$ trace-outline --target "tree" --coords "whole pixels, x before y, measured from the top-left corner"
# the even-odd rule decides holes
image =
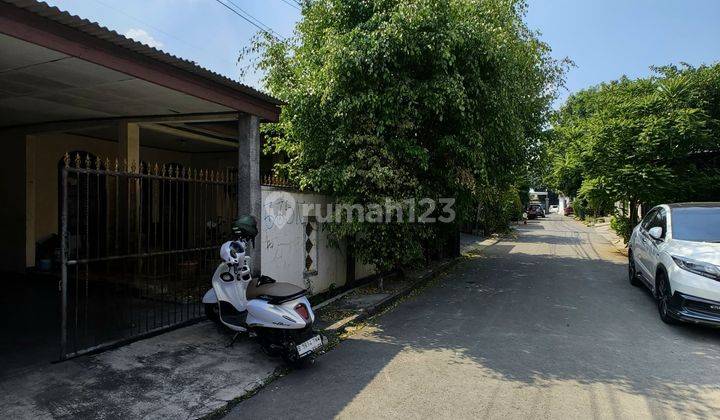
[[[553,130],[555,134],[548,147],[553,166],[549,177],[554,187],[567,194],[588,196],[598,205],[605,205],[609,202],[627,203],[629,210],[617,216],[628,218],[627,222],[617,222],[621,233],[626,238],[637,221],[637,208],[641,203],[645,209],[657,203],[696,200],[701,201],[717,199],[720,195],[720,64],[695,68],[686,65],[681,68],[670,66],[655,68],[654,76],[633,80],[624,78],[573,94],[553,119]]]
[[[549,49],[524,25],[525,2],[513,0],[318,0],[305,3],[294,38],[282,41],[263,36],[255,45],[268,90],[285,102],[279,122],[265,127],[269,150],[287,155],[287,162],[275,168],[306,188],[329,194],[339,203],[383,203],[386,198],[394,200],[449,197],[456,198],[456,211],[460,221],[474,213],[476,203],[486,190],[506,192],[526,169],[529,145],[545,125],[555,86],[562,76],[561,70],[549,56]],[[350,238],[363,245],[354,247],[361,260],[384,270],[421,256],[421,244],[436,241],[448,227],[440,224],[364,223],[346,221],[326,225],[337,239]]]

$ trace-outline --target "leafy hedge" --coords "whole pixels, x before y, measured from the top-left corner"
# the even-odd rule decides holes
[[[453,197],[459,223],[476,213],[476,204],[493,191],[506,191],[526,170],[530,147],[546,123],[555,88],[562,72],[549,55],[549,50],[523,22],[526,5],[522,0],[318,0],[305,3],[293,38],[281,41],[268,37],[259,38],[254,48],[260,53],[259,67],[266,73],[265,84],[271,93],[286,102],[278,123],[265,126],[268,151],[288,156],[286,162],[275,169],[305,187],[331,195],[340,203],[382,203],[387,197],[396,200]],[[445,235],[444,231],[457,229],[455,225],[406,223],[346,223],[326,225],[332,235],[338,239],[351,238],[363,246],[355,246],[361,260],[383,270],[421,257],[424,245]],[[508,212],[503,206],[489,205],[492,212]]]

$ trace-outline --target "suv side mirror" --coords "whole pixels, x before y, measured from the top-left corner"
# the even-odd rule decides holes
[[[648,231],[648,233],[653,239],[658,240],[662,240],[662,235],[663,231],[662,227],[656,226],[651,228]]]

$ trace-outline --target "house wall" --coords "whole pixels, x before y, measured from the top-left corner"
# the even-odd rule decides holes
[[[26,164],[25,133],[1,132],[0,137],[3,147],[3,161],[0,165],[0,193],[4,201],[0,208],[0,231],[2,235],[0,242],[0,270],[16,272],[23,272],[25,267],[25,224],[26,211],[25,178]]]
[[[29,175],[33,180],[35,186],[34,239],[29,237],[30,243],[41,242],[53,234],[58,234],[58,198],[59,194],[58,185],[58,166],[66,152],[79,151],[88,152],[100,157],[113,157],[118,155],[118,145],[114,142],[99,140],[91,138],[57,133],[59,134],[40,134],[35,136],[34,141],[35,145],[29,153],[34,153],[35,168],[33,174]]]
[[[317,227],[316,242],[313,249],[309,251],[315,261],[315,271],[307,273],[305,269],[306,247],[306,235],[305,231],[308,218],[303,216],[301,210],[304,203],[318,203],[324,206],[329,202],[325,196],[317,194],[288,191],[272,187],[262,186],[263,201],[261,226],[262,232],[262,273],[279,281],[288,282],[310,289],[312,293],[320,293],[330,288],[343,286],[346,282],[346,273],[347,269],[345,248],[344,243],[335,248],[330,242],[327,233],[322,223],[315,221]],[[273,210],[268,199],[270,194],[290,196],[295,203],[291,216],[287,218]],[[315,214],[308,214],[310,219]]]
[[[193,168],[209,168],[218,169],[237,168],[238,162],[237,152],[231,152],[197,153],[191,155],[191,164]]]

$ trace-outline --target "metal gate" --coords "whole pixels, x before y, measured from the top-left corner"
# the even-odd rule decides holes
[[[201,296],[210,286],[210,277],[218,261],[218,246],[229,237],[230,224],[237,211],[237,170],[229,168],[221,171],[188,169],[179,164],[132,164],[76,153],[71,156],[66,153],[61,173],[60,221],[61,243],[61,360],[135,339],[190,322],[203,316]]]

